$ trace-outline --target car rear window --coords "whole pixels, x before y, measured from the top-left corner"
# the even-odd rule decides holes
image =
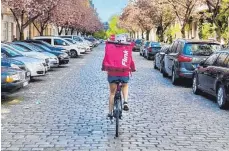
[[[204,56],[208,56],[215,52],[215,51],[220,50],[221,46],[219,44],[211,43],[189,43],[185,44],[185,46],[183,52],[186,55],[191,55]]]
[[[135,43],[137,44],[141,44],[142,43],[141,40],[136,40]]]
[[[161,47],[160,43],[151,42],[150,46],[151,44],[151,47],[160,47],[161,49]]]
[[[145,45],[145,46],[149,46],[150,42],[146,42]]]

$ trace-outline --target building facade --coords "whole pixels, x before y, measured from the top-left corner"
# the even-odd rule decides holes
[[[14,37],[18,39],[19,39],[20,35],[17,25],[16,21],[12,13],[9,9],[2,6],[1,7],[1,41],[9,42],[13,41]],[[39,36],[39,33],[33,24],[30,24],[29,26],[24,29],[24,37],[25,39],[31,37],[31,38],[35,36]],[[48,25],[44,32],[44,35],[57,35],[58,33],[58,32],[57,28],[53,25]],[[20,19],[19,22],[20,24]]]

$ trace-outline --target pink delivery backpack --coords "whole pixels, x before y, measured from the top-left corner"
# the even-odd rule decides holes
[[[102,71],[112,71],[123,72],[127,72],[127,71],[131,72],[135,71],[135,66],[132,57],[132,50],[134,45],[131,43],[123,43],[112,41],[107,41],[106,43],[105,50],[105,54],[102,65]]]

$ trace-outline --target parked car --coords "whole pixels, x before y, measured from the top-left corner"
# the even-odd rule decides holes
[[[45,51],[49,52],[57,56],[59,61],[59,65],[66,64],[70,63],[69,62],[69,58],[68,54],[63,52],[57,51],[53,51],[51,50],[47,47],[41,44],[37,43],[31,43],[34,45],[40,48]]]
[[[148,46],[145,50],[144,53],[144,57],[148,59],[148,60],[153,59],[154,59],[155,56],[161,48],[161,46],[159,42],[150,42]]]
[[[7,47],[13,51],[15,51],[19,54],[23,54],[22,55],[27,57],[34,58],[42,60],[42,62],[45,68],[45,72],[47,72],[50,68],[49,63],[48,65],[49,61],[49,57],[45,55],[44,55],[41,53],[35,52],[25,49],[22,47],[18,45],[11,43],[10,43],[7,45],[5,44],[2,46]]]
[[[90,47],[90,49],[93,48],[93,44],[90,42],[83,39],[83,38],[76,35],[63,35],[65,36],[61,36],[59,37],[66,39],[64,38],[69,38],[83,44],[84,45],[88,47]]]
[[[31,73],[24,63],[21,61],[11,58],[7,58],[7,57],[2,51],[1,56],[1,66],[14,68],[16,69],[20,69],[25,71],[26,75],[26,79],[30,79]]]
[[[36,46],[29,43],[21,42],[14,42],[14,44],[18,45],[29,51],[33,51],[41,53],[49,57],[49,60],[48,65],[51,67],[58,67],[59,65],[59,61],[57,57],[53,54],[45,51]]]
[[[74,40],[88,44],[91,49],[94,47],[93,43],[85,39],[83,38],[85,37],[81,37],[79,35],[77,39],[74,39]]]
[[[140,53],[139,51],[140,55],[140,56],[144,56],[144,53],[148,46],[149,46],[150,42],[148,41],[144,42],[144,43],[140,48]]]
[[[195,71],[193,75],[193,93],[198,95],[200,91],[203,91],[214,96],[216,96],[218,105],[222,109],[228,108],[229,106],[229,49],[225,50],[219,51],[213,54],[205,60],[201,62],[197,69]]]
[[[83,55],[81,54],[85,52],[77,48],[77,46],[69,43],[69,42],[62,38],[53,36],[41,36],[39,37],[35,37],[32,39],[38,40],[45,41],[52,45],[53,46],[57,46],[61,47],[60,46],[64,48],[65,49],[66,49],[70,52],[70,56],[74,58],[79,57],[77,56]]]
[[[165,55],[168,51],[170,47],[169,45],[164,45],[155,56],[154,63],[154,69],[159,69],[162,74],[163,67],[162,69],[162,63]]]
[[[66,40],[72,44],[73,44],[77,45],[78,49],[83,49],[81,50],[87,52],[91,51],[90,47],[82,44],[83,43],[81,43],[69,38],[63,38]]]
[[[135,44],[133,48],[133,51],[140,51],[140,47],[142,46],[142,40],[138,39],[135,41]]]
[[[30,75],[31,78],[39,76],[44,76],[46,71],[45,68],[45,62],[44,64],[43,60],[38,59],[24,56],[16,51],[14,51],[16,50],[10,47],[4,47],[4,45],[2,45],[1,48],[2,57],[5,58],[12,59],[23,62],[28,70],[31,72],[27,74],[28,77],[30,73]]]
[[[200,62],[205,59],[213,53],[221,48],[220,44],[217,42],[209,40],[203,41],[205,40],[198,40],[176,39],[178,40],[174,41],[170,48],[169,52],[165,55],[163,66],[164,70],[164,75],[173,77],[172,78],[172,82],[175,86],[180,78],[185,78],[192,79],[192,76],[194,71]]]
[[[44,41],[38,40],[33,40],[29,39],[31,40],[25,40],[24,42],[30,43],[34,43],[39,44],[47,48],[52,51],[62,53],[67,53],[69,56],[70,52],[69,51],[61,47],[56,46],[52,46],[50,43],[52,42],[49,43]]]
[[[93,45],[93,47],[96,47],[98,45],[95,39],[94,38],[84,37],[85,40],[90,41]]]
[[[28,85],[28,81],[25,77],[25,71],[21,70],[22,69],[18,69],[7,67],[3,67],[2,65],[1,70],[1,90],[2,94],[1,95],[8,93],[11,93]]]

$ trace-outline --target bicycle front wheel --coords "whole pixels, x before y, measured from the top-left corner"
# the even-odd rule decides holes
[[[120,110],[120,103],[119,99],[116,103],[116,137],[120,136],[119,135],[119,124]]]

